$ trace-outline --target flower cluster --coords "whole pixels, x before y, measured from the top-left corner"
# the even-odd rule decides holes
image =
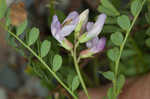
[[[53,16],[53,18],[51,26],[51,31],[53,36],[62,46],[68,50],[72,50],[73,48],[73,44],[65,38],[69,35],[74,31],[75,31],[75,35],[78,39],[79,44],[80,43],[85,43],[86,41],[86,45],[88,49],[81,51],[80,55],[82,59],[83,58],[88,57],[103,50],[105,46],[106,40],[105,36],[99,39],[98,36],[100,32],[101,32],[106,19],[106,15],[104,14],[100,14],[97,18],[96,22],[95,23],[91,22],[88,22],[88,17],[89,11],[88,9],[84,11],[79,15],[76,11],[70,13],[67,17],[62,24],[61,24],[56,15]]]

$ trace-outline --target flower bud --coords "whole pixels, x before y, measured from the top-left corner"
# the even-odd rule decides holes
[[[88,19],[89,9],[86,9],[86,10],[82,12],[79,16],[79,21],[77,26],[75,30],[75,34],[76,32],[75,36],[78,37],[80,33],[80,31],[83,25],[87,23]]]
[[[87,58],[92,57],[93,53],[90,52],[90,49],[85,49],[87,50],[84,50],[80,52],[80,56],[78,57],[83,58]]]
[[[61,44],[61,46],[65,48],[66,50],[71,51],[73,48],[73,44],[68,40],[66,39],[65,38]]]

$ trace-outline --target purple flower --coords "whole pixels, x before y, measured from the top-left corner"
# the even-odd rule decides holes
[[[86,45],[90,50],[90,52],[95,54],[96,53],[101,52],[104,48],[106,43],[106,39],[107,38],[103,37],[99,39],[98,37],[96,37],[86,43]]]
[[[59,21],[57,16],[55,15],[54,14],[51,26],[51,30],[52,34],[55,38],[55,39],[61,43],[62,44],[65,39],[65,37],[72,33],[78,23],[79,19],[79,17],[77,16],[79,16],[77,12],[73,11],[75,12],[71,12],[67,17],[61,25],[60,22],[61,21]]]
[[[106,15],[104,14],[100,14],[97,19],[95,23],[91,22],[88,22],[86,28],[87,28],[87,32],[82,35],[79,39],[80,43],[83,43],[88,41],[94,38],[95,37],[97,37],[102,30],[104,24],[106,19]]]
[[[92,53],[94,53],[94,54],[99,52],[103,50],[105,46],[106,40],[106,39],[107,38],[103,37],[99,39],[98,36],[98,35],[101,31],[103,27],[106,17],[106,15],[104,14],[100,14],[102,15],[99,15],[97,20],[95,24],[92,22],[88,22],[86,27],[88,34],[87,32],[87,36],[91,38],[92,36],[92,40],[88,40],[90,41],[86,42],[86,46],[91,50],[88,50]]]
[[[86,43],[86,46],[89,48],[80,52],[80,57],[83,58],[91,57],[92,55],[102,51],[104,48],[106,44],[106,39],[107,38],[103,37],[99,39],[100,38],[96,37]]]

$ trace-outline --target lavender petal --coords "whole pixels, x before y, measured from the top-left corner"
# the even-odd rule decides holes
[[[104,48],[106,43],[106,39],[107,38],[103,37],[98,41],[97,45],[92,48],[91,47],[91,52],[96,53],[101,52]]]
[[[97,21],[96,22],[90,31],[89,31],[87,36],[90,37],[92,37],[99,36],[97,35],[101,32],[106,19],[106,15],[105,14],[101,14],[100,16],[99,14]]]
[[[61,25],[59,21],[57,16],[55,15],[54,14],[51,26],[51,31],[53,36],[55,37],[56,34],[60,31],[61,27]]]
[[[59,43],[62,43],[65,38],[62,36],[58,34],[57,35],[56,33],[55,38]]]
[[[63,24],[67,21],[74,20],[80,15],[75,11],[74,11],[70,13],[64,21]]]
[[[64,37],[70,35],[73,31],[75,29],[76,25],[67,25],[63,27],[59,34]]]
[[[99,38],[98,37],[94,37],[93,39],[88,41],[86,44],[86,45],[88,48],[92,48],[96,46],[99,40]]]
[[[90,31],[92,28],[94,24],[93,22],[88,22],[86,27],[87,31]]]

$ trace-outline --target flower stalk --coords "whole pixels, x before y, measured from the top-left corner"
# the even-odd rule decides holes
[[[82,76],[80,71],[79,64],[78,64],[80,60],[80,58],[77,58],[76,51],[79,44],[79,43],[78,41],[75,45],[74,50],[71,51],[74,62],[75,68],[80,81],[84,91],[88,98],[89,99],[91,99],[88,93],[88,91],[85,84]]]

